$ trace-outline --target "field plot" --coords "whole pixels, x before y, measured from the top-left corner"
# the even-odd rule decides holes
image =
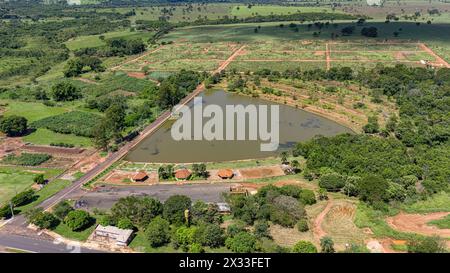
[[[215,69],[231,55],[239,46],[235,43],[182,43],[178,44],[173,44],[164,46],[157,50],[155,50],[150,54],[145,55],[140,58],[136,58],[135,61],[127,62],[120,66],[120,69],[124,71],[140,71],[144,70],[149,71],[177,71],[182,69],[186,69],[202,71],[211,71]]]

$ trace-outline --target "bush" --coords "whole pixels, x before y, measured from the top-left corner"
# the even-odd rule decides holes
[[[326,236],[320,239],[321,251],[324,253],[333,253],[335,252],[334,247],[334,243],[332,239],[330,237]]]
[[[298,231],[303,232],[305,232],[309,230],[308,221],[305,219],[300,219],[297,223],[297,227]]]
[[[176,230],[174,234],[173,243],[175,248],[180,248],[184,251],[186,252],[189,250],[189,246],[194,243],[198,243],[200,242],[196,242],[198,232],[198,228],[194,226],[189,227],[183,226],[181,226]]]
[[[305,241],[298,241],[294,246],[292,250],[293,253],[316,253],[318,252],[316,247],[311,242]]]
[[[63,220],[69,213],[70,212],[74,210],[70,204],[66,201],[61,201],[53,208],[53,212],[59,219]]]
[[[299,198],[301,203],[307,205],[311,205],[316,203],[316,200],[315,195],[313,191],[307,189],[303,189],[300,194]]]
[[[15,207],[17,207],[28,204],[28,203],[32,202],[35,197],[35,193],[34,190],[30,189],[31,190],[24,191],[14,196],[11,200],[12,205]]]
[[[345,178],[337,173],[328,173],[330,174],[325,174],[320,177],[319,180],[319,187],[324,188],[328,191],[338,191],[343,187],[345,186]]]
[[[23,153],[19,156],[17,156],[13,154],[11,154],[5,157],[2,161],[3,163],[10,164],[25,166],[37,166],[51,159],[51,155],[45,154],[37,154]]]
[[[168,221],[164,219],[160,216],[157,216],[150,222],[145,231],[145,236],[151,247],[158,247],[166,244],[171,241],[170,240],[170,225]]]
[[[81,210],[73,210],[68,213],[64,220],[64,222],[68,227],[72,229],[72,231],[80,231],[86,228],[91,224],[92,224],[92,219],[88,212]]]
[[[256,249],[256,244],[257,240],[256,239],[252,234],[246,232],[242,232],[235,235],[237,236],[227,238],[225,243],[226,247],[236,253],[251,253],[255,251]]]
[[[446,252],[446,250],[444,242],[438,237],[434,236],[435,237],[428,237],[421,239],[411,240],[413,241],[408,242],[407,247],[409,253],[442,253]]]
[[[110,215],[103,215],[99,217],[98,222],[100,225],[105,226],[115,226],[117,223],[116,219]]]
[[[0,119],[0,131],[4,133],[8,136],[11,137],[24,135],[27,131],[27,120],[26,118],[14,115],[4,117]]]
[[[187,252],[192,253],[203,253],[205,252],[201,244],[197,243],[194,243],[189,246],[189,251]]]
[[[244,224],[234,223],[236,224],[229,225],[226,232],[228,237],[233,237],[242,232],[246,232],[246,230]]]

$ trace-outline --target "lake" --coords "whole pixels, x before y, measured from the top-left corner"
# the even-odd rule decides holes
[[[223,91],[217,90],[204,92],[200,95],[203,100],[203,107],[212,104],[219,105],[223,110],[228,105],[241,105],[245,106],[250,105],[279,105],[279,146],[277,151],[266,152],[260,151],[260,144],[266,142],[258,140],[183,140],[177,141],[172,138],[171,133],[171,128],[174,122],[173,120],[167,121],[151,135],[146,138],[130,151],[124,160],[136,162],[179,163],[202,162],[214,162],[238,160],[257,158],[263,158],[278,155],[281,151],[291,149],[297,142],[309,140],[318,135],[329,136],[345,133],[352,133],[352,130],[335,122],[309,112],[289,106],[260,99]],[[187,105],[192,109],[195,101],[192,101]],[[204,118],[203,123],[209,119]],[[248,119],[246,123],[248,126]]]

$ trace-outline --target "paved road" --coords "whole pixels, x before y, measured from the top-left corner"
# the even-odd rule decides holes
[[[95,191],[86,193],[82,196],[72,195],[68,198],[86,201],[87,209],[99,208],[102,209],[108,209],[121,198],[123,197],[135,195],[136,196],[149,196],[157,199],[161,201],[165,201],[169,197],[177,194],[189,196],[193,201],[202,200],[206,202],[219,202],[223,201],[222,193],[228,192],[232,183],[215,183],[213,184],[194,184],[178,185],[160,184],[148,186],[119,186],[121,187],[108,186],[102,187]]]
[[[101,251],[93,250],[85,248],[81,248],[75,245],[68,245],[58,242],[50,241],[46,240],[42,240],[34,238],[11,234],[4,234],[0,233],[0,246],[8,248],[14,248],[30,252],[47,253],[101,253]]]

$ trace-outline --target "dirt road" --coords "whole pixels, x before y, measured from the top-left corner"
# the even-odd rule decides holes
[[[433,56],[436,60],[436,62],[443,66],[443,67],[450,68],[450,64],[448,63],[442,58],[436,54],[433,50],[428,47],[423,43],[419,43],[419,47],[423,50],[427,52],[429,54]]]

